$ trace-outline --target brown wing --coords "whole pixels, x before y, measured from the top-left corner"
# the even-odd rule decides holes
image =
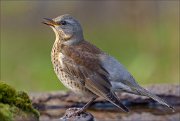
[[[101,96],[103,97],[118,107],[122,109],[127,112],[129,110],[122,104],[121,104],[116,95],[111,90],[111,84],[108,78],[109,77],[109,73],[102,67],[100,62],[99,59],[99,54],[95,54],[90,52],[91,51],[79,51],[82,50],[78,48],[73,46],[63,46],[62,51],[63,55],[65,55],[64,59],[63,57],[64,70],[72,77],[74,77],[79,78],[80,82],[88,89],[92,92],[99,96]]]
[[[86,80],[88,78],[99,78],[99,81],[96,83],[99,83],[105,87],[111,87],[111,84],[108,79],[109,75],[109,74],[101,65],[99,61],[98,56],[97,54],[93,54],[86,51],[81,51],[78,49],[71,46],[63,46],[62,52],[65,56],[63,60],[63,64],[64,64],[67,70],[67,72],[73,75],[82,79],[82,80]]]

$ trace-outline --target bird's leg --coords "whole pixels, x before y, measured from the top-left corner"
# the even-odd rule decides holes
[[[77,109],[77,111],[76,111],[72,114],[67,117],[69,117],[77,115],[85,111],[92,103],[97,97],[93,97],[90,101],[81,108]]]
[[[73,113],[66,115],[65,114],[65,118],[69,118],[73,116],[79,115],[87,109],[97,97],[93,97],[92,99],[91,97],[91,100],[81,108],[75,108],[77,109],[73,108],[77,111],[75,111]]]
[[[68,112],[67,110],[66,113],[62,118],[63,119],[64,119],[76,116],[80,116],[82,112],[83,114],[84,112],[92,103],[97,97],[93,97],[92,99],[91,97],[91,100],[81,108],[70,108],[73,110]]]
[[[80,113],[86,110],[92,103],[97,97],[93,97],[90,101],[83,106],[78,112],[79,113]]]

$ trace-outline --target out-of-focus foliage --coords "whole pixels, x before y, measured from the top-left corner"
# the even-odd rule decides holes
[[[169,83],[178,83],[179,79],[179,19],[179,6],[178,1],[108,1],[68,1],[70,2],[62,1],[45,1],[1,1],[1,79],[20,89],[28,91],[36,91],[53,90],[66,89],[59,81],[53,71],[50,59],[51,48],[55,39],[53,31],[45,25],[41,24],[42,18],[47,17],[53,18],[60,15],[69,13],[78,19],[83,26],[85,38],[119,60],[130,71],[140,84]]]

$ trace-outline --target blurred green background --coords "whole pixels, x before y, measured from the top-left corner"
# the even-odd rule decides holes
[[[27,91],[39,91],[62,90],[66,89],[57,78],[53,70],[50,58],[51,47],[52,47],[55,37],[53,31],[45,25],[41,24],[42,18],[47,17],[53,18],[63,14],[71,14],[80,21],[83,27],[86,40],[88,40],[116,58],[127,68],[141,85],[145,85],[161,83],[179,83],[179,1],[109,1],[61,1],[62,2],[54,1],[1,1],[1,80],[6,82],[19,89]]]

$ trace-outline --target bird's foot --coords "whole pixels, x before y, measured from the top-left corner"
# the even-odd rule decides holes
[[[68,117],[80,116],[81,113],[85,113],[82,108],[72,108],[67,110],[70,110],[70,115],[69,113]]]
[[[80,116],[81,112],[82,114],[85,113],[82,108],[70,108],[68,109],[67,110],[64,116],[65,117],[69,118],[72,117]]]
[[[68,110],[67,108],[65,115],[60,119],[65,120],[73,119],[74,121],[74,119],[86,121],[89,121],[89,119],[93,119],[94,118],[90,113],[84,112],[84,109],[82,108],[69,108]]]

